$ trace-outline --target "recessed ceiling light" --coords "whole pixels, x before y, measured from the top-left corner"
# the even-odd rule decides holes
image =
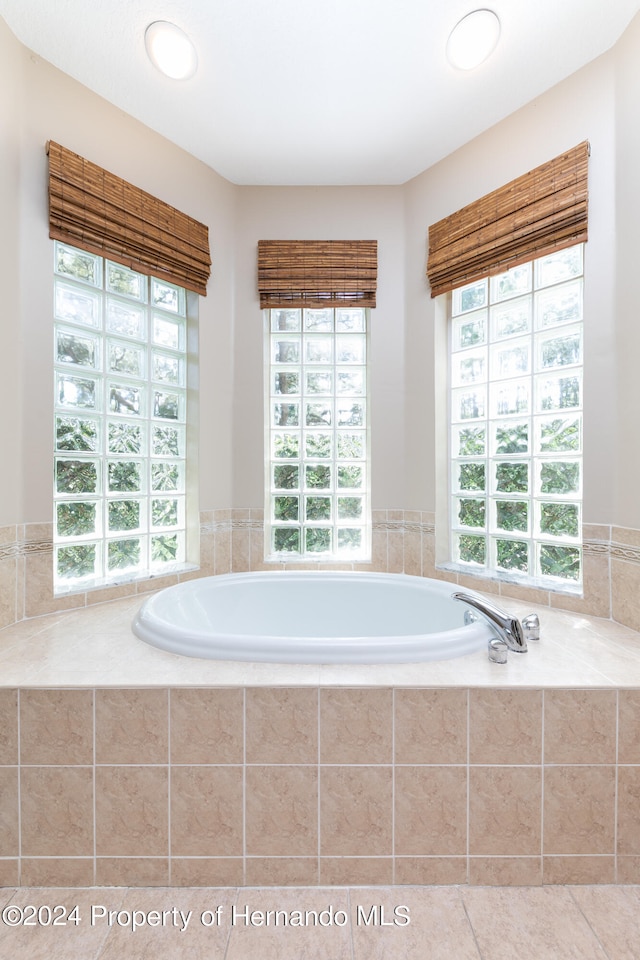
[[[496,47],[500,34],[500,22],[497,16],[493,11],[486,9],[480,9],[469,14],[459,21],[452,31],[448,39],[446,51],[449,62],[458,69],[467,70],[473,69],[486,60]]]
[[[195,74],[197,67],[197,55],[194,45],[185,33],[177,25],[164,21],[157,21],[150,24],[145,31],[145,46],[149,57],[155,67],[167,76],[173,79],[187,79]]]

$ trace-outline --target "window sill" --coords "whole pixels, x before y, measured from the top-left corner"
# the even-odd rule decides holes
[[[560,594],[578,597],[583,597],[583,584],[576,582],[563,582],[551,577],[545,578],[532,578],[494,571],[482,568],[477,568],[458,563],[436,564],[436,570],[446,572],[455,573],[485,581],[489,581],[497,583],[507,583],[524,588],[542,590]]]
[[[73,582],[67,585],[54,587],[54,598],[85,593],[143,582],[150,582],[183,573],[189,573],[200,569],[199,565],[191,563],[168,564],[163,570],[154,570],[134,571],[130,573],[108,578],[99,578]]]

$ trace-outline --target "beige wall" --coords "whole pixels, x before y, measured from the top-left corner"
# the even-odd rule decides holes
[[[372,506],[433,511],[436,505],[435,474],[436,455],[434,373],[445,364],[434,343],[435,307],[424,276],[429,224],[584,139],[590,140],[590,238],[587,248],[585,307],[585,520],[640,528],[640,506],[629,478],[639,475],[640,445],[633,442],[637,419],[637,359],[640,347],[635,291],[638,257],[640,138],[637,121],[640,68],[637,64],[640,18],[636,18],[621,41],[607,54],[402,187],[238,187],[24,49],[0,20],[0,76],[13,96],[2,98],[0,144],[2,220],[0,230],[3,307],[1,372],[12,415],[0,417],[0,525],[51,520],[50,452],[53,393],[51,363],[51,246],[47,230],[45,141],[52,138],[201,220],[209,225],[214,266],[208,296],[200,300],[200,508],[261,507],[263,495],[262,326],[256,287],[256,243],[261,238],[373,238],[379,241],[379,296],[372,318]]]
[[[401,507],[404,499],[405,467],[402,429],[405,413],[404,352],[404,248],[402,187],[263,187],[239,189],[236,230],[235,373],[235,435],[240,438],[234,449],[234,506],[262,506],[264,473],[263,434],[263,328],[257,289],[257,244],[259,239],[376,239],[378,243],[378,288],[376,309],[372,312],[371,335],[372,502],[374,507]]]
[[[2,293],[2,307],[0,311],[0,376],[2,384],[2,399],[0,419],[0,527],[16,524],[22,515],[21,491],[22,481],[22,432],[21,423],[22,399],[21,366],[20,291],[15,279],[18,274],[18,247],[20,235],[19,184],[19,146],[22,99],[22,86],[21,82],[23,51],[0,18],[0,87],[2,91],[15,90],[15,96],[0,95],[0,289]]]
[[[639,288],[640,236],[640,16],[637,16],[617,46],[615,54],[616,128],[616,159],[615,172],[617,184],[615,253],[617,293],[615,323],[619,363],[617,380],[619,411],[619,431],[615,480],[616,502],[616,524],[636,528],[640,527],[640,498],[638,494],[640,471],[640,303]]]

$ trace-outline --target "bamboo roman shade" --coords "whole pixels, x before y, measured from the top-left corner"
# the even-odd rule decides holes
[[[289,241],[263,240],[258,243],[258,283],[261,307],[320,307],[329,305],[375,307],[377,275],[377,241]]]
[[[49,234],[51,238],[61,240],[118,262],[143,273],[176,283],[205,296],[211,263],[207,227],[158,199],[50,140],[47,146],[49,161]]]
[[[429,227],[429,249],[427,271],[433,297],[485,276],[500,273],[511,267],[562,248],[587,240],[587,219],[588,197],[587,173],[589,145],[586,141]]]

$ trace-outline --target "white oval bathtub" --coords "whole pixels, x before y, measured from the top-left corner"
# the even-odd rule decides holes
[[[465,605],[450,598],[455,588],[451,583],[407,575],[348,572],[275,571],[233,574],[190,580],[165,589],[147,599],[133,621],[133,632],[141,639],[164,650],[187,656],[223,660],[302,663],[394,663],[449,659],[482,650],[494,634],[484,619],[470,624],[464,623]]]

